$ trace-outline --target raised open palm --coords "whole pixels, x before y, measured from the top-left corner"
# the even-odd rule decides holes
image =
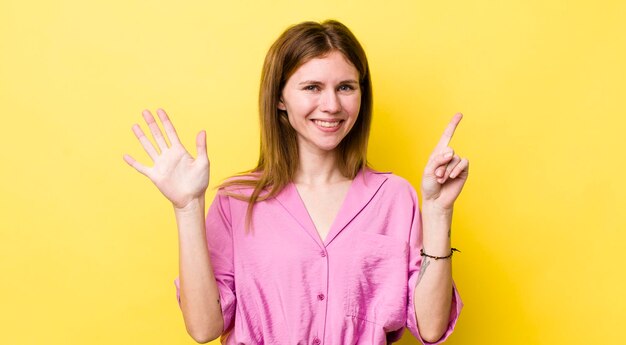
[[[196,138],[197,158],[192,157],[180,142],[173,124],[163,109],[158,109],[157,112],[167,136],[165,138],[150,111],[144,110],[142,114],[148,126],[159,149],[160,154],[155,148],[152,143],[144,134],[139,125],[134,124],[132,130],[145,150],[154,162],[154,166],[146,167],[127,154],[123,156],[124,160],[138,171],[149,178],[167,199],[171,201],[175,208],[184,208],[194,199],[204,197],[209,181],[209,162],[206,149],[206,131],[199,132]],[[170,141],[170,146],[166,143],[166,138]]]

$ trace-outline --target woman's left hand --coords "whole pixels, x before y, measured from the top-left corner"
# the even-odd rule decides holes
[[[451,210],[455,201],[459,195],[468,177],[469,167],[469,162],[467,158],[462,158],[454,153],[454,149],[447,147],[463,115],[457,112],[445,130],[439,142],[430,156],[423,175],[421,188],[423,203],[432,203],[442,210]]]

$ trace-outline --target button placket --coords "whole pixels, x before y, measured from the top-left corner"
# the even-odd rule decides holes
[[[319,254],[323,260],[321,262],[324,268],[325,274],[322,275],[323,279],[322,280],[321,288],[318,292],[316,297],[319,303],[320,314],[323,318],[322,327],[319,329],[318,334],[323,336],[325,334],[326,324],[326,317],[328,305],[327,301],[325,301],[326,297],[325,293],[327,293],[329,288],[328,274],[329,264],[327,249],[324,247],[322,247]],[[314,345],[320,345],[322,342],[318,336],[314,336],[312,343]]]

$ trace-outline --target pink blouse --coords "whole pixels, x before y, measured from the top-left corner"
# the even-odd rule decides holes
[[[284,188],[276,197],[255,204],[253,219],[253,232],[246,235],[244,231],[247,203],[218,193],[210,207],[206,219],[207,244],[219,291],[225,329],[220,341],[226,345],[254,344],[330,344],[390,344],[400,339],[406,327],[422,343],[427,344],[420,336],[414,311],[413,296],[422,258],[419,254],[422,243],[421,215],[415,190],[405,179],[393,174],[376,172],[368,169],[356,176],[326,238],[322,241],[293,183]],[[455,326],[463,304],[453,282],[452,303],[447,331],[437,344],[448,338]],[[178,302],[180,306],[179,277],[175,281]]]

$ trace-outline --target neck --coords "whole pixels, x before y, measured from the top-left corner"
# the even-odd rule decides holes
[[[313,186],[328,185],[336,183],[344,182],[348,180],[340,171],[337,164],[337,154],[336,150],[329,151],[317,150],[308,150],[301,145],[299,152],[299,165],[294,178],[294,183],[301,185],[309,185]]]

